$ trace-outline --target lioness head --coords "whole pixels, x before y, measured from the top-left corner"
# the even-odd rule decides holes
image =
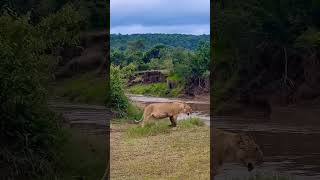
[[[187,113],[185,114],[190,115],[192,113],[192,109],[188,104],[184,104],[184,111],[183,109],[184,113]]]
[[[239,134],[236,139],[235,146],[237,147],[235,148],[236,152],[235,155],[237,159],[238,160],[245,166],[248,168],[248,171],[252,171],[255,167],[257,165],[258,165],[262,164],[263,160],[263,154],[259,146],[255,143],[253,139],[246,135],[240,134]]]
[[[190,115],[192,112],[192,108],[187,104],[181,101],[176,101],[178,102],[173,102],[177,104],[178,104],[182,111],[182,112],[188,114],[186,115]]]

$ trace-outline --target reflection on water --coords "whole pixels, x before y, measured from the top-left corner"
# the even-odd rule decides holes
[[[295,180],[320,180],[320,174],[320,107],[316,108],[294,107],[273,107],[270,120],[262,117],[256,112],[252,112],[253,115],[244,117],[226,116],[214,116],[211,122],[215,127],[226,130],[236,132],[245,132],[253,135],[264,153],[264,158],[265,162],[260,167],[249,173],[246,168],[236,164],[225,164],[222,168],[222,173],[214,179],[225,180],[231,177],[243,177],[253,175],[259,173],[271,174],[275,172],[286,175],[293,175]],[[190,104],[195,111],[191,116],[204,120],[206,124],[210,124],[210,106],[209,102],[184,100]],[[130,99],[134,101],[146,104],[157,102],[168,102],[184,99],[157,98],[139,95],[129,95]],[[183,119],[187,117],[186,115],[180,115],[179,120]]]

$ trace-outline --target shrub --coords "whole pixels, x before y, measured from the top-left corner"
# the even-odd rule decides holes
[[[127,97],[125,96],[124,87],[124,80],[122,72],[119,66],[117,66],[111,65],[110,70],[110,100],[109,105],[113,111],[114,112],[115,112],[117,116],[122,117],[124,117],[125,116],[129,105],[129,101]]]

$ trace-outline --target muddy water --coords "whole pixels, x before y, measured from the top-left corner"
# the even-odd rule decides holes
[[[320,107],[309,107],[307,108],[303,107],[273,107],[270,118],[265,118],[258,112],[253,112],[246,117],[226,116],[213,116],[211,122],[215,127],[226,130],[236,132],[244,132],[253,135],[264,153],[265,163],[250,173],[243,167],[237,164],[225,164],[222,168],[222,173],[214,179],[225,180],[234,177],[243,177],[253,175],[256,173],[271,174],[282,174],[286,176],[291,176],[296,180],[320,180]],[[206,124],[210,124],[210,107],[209,102],[204,101],[163,98],[159,98],[137,95],[128,95],[132,101],[147,104],[155,102],[168,102],[178,100],[183,100],[190,104],[195,111],[192,116],[201,118]],[[187,117],[184,115],[179,117],[180,120]]]

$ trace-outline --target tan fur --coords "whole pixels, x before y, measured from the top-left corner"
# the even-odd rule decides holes
[[[141,125],[143,126],[145,125],[143,124],[152,119],[163,119],[169,117],[171,122],[171,124],[174,128],[177,124],[177,120],[178,114],[183,113],[185,113],[190,114],[192,111],[191,107],[185,103],[181,102],[170,102],[168,103],[155,103],[147,105],[144,110],[143,118],[141,121]]]
[[[237,162],[242,164],[249,169],[247,170],[250,171],[257,165],[260,165],[263,161],[263,154],[258,145],[254,141],[253,139],[246,135],[228,132],[213,128],[213,151],[213,167],[214,173],[216,176],[219,167],[225,162]]]

